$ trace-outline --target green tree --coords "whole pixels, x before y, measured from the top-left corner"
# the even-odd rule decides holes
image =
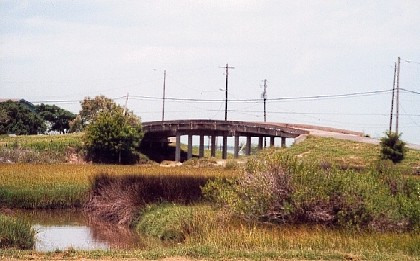
[[[87,97],[82,101],[80,102],[82,107],[79,113],[81,119],[81,123],[83,127],[84,127],[94,120],[98,114],[98,113],[102,112],[106,112],[110,111],[117,110],[123,111],[124,110],[111,99],[101,95],[102,96],[97,96],[93,98]]]
[[[8,113],[7,112],[5,108],[0,108],[0,124],[5,124],[9,119]]]
[[[406,148],[405,147],[405,142],[403,142],[400,138],[401,134],[400,134],[393,132],[386,132],[386,136],[381,138],[380,144],[381,150],[381,159],[390,160],[394,163],[397,163],[403,160],[405,155]]]
[[[20,101],[10,101],[2,102],[0,104],[1,117],[0,126],[0,134],[15,134],[19,135],[32,134],[44,133],[46,130],[46,126],[44,121],[36,112],[33,107],[28,105],[28,102]]]
[[[87,127],[85,132],[84,140],[88,158],[94,162],[109,163],[132,163],[136,161],[138,157],[136,150],[139,146],[143,135],[140,119],[131,113],[125,113],[118,109],[113,110],[98,112],[95,118]]]
[[[35,108],[36,112],[48,123],[49,127],[49,131],[57,131],[61,133],[64,133],[65,131],[70,129],[69,123],[77,116],[70,112],[55,105],[50,105],[42,104],[35,106]]]

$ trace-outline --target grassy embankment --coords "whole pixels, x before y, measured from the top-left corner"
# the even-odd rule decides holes
[[[0,162],[4,162],[9,161],[13,163],[62,163],[67,162],[70,153],[79,153],[79,150],[82,144],[82,133],[73,133],[71,134],[49,135],[25,135],[13,137],[4,136],[0,136]]]
[[[379,158],[379,145],[375,145],[331,138],[324,138],[309,136],[304,142],[290,147],[285,150],[287,154],[292,155],[307,161],[316,161],[326,165],[333,164],[339,165],[343,168],[364,169],[377,162]],[[420,174],[420,150],[407,149],[407,152],[404,160],[400,163],[395,165],[395,167],[406,174]]]

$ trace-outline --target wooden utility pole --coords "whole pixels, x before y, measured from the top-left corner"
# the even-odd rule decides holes
[[[123,115],[126,115],[128,109],[127,108],[129,96],[129,93],[127,93],[125,104],[124,108]]]
[[[266,105],[267,95],[266,91],[267,87],[267,81],[268,80],[264,79],[264,90],[262,94],[262,96],[264,103],[264,122],[266,122]]]
[[[397,69],[397,65],[395,62],[394,67],[394,76],[393,81],[392,98],[391,107],[390,120],[389,131],[391,134],[392,130],[392,126],[393,114],[393,110],[395,95],[395,91],[396,75]]]
[[[400,72],[400,57],[398,57],[397,66],[397,82],[396,87],[397,85],[396,100],[396,132],[398,135],[399,131],[399,90]]]
[[[266,122],[266,106],[267,94],[266,89],[267,91],[267,81],[268,80],[264,79],[264,90],[262,94],[263,101],[264,103],[264,122]],[[264,147],[267,147],[266,140],[265,136],[264,139]]]
[[[228,98],[228,81],[229,69],[233,69],[236,67],[229,67],[227,63],[225,67],[221,67],[221,68],[225,68],[226,72],[225,70],[226,79],[225,94],[225,121],[227,121],[227,110],[228,106],[227,108]]]
[[[164,121],[165,107],[165,97],[166,81],[166,70],[164,70],[164,74],[163,87],[163,97],[162,102],[163,100],[162,109],[162,121]]]

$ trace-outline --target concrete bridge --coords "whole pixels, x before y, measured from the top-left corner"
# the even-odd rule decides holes
[[[285,124],[263,123],[239,121],[205,120],[175,120],[173,121],[161,121],[143,122],[143,129],[145,134],[142,143],[146,144],[161,143],[168,143],[168,138],[172,137],[176,137],[175,161],[181,161],[181,150],[180,145],[181,136],[188,135],[188,146],[187,159],[192,158],[193,136],[199,136],[199,157],[204,157],[204,136],[211,136],[211,156],[214,157],[216,153],[216,137],[223,137],[222,156],[223,160],[227,158],[227,137],[234,137],[234,158],[238,157],[239,151],[239,137],[246,137],[245,155],[249,155],[251,151],[251,137],[259,137],[259,148],[262,149],[264,145],[264,138],[270,138],[270,146],[274,146],[276,137],[281,138],[281,146],[286,146],[286,138],[295,138],[303,134],[308,134],[309,132],[305,130],[290,127]]]

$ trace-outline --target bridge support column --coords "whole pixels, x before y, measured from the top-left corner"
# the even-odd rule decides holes
[[[235,135],[234,138],[234,158],[238,158],[239,156],[239,135]]]
[[[176,136],[176,145],[175,156],[175,160],[176,162],[180,162],[181,149],[180,148],[181,143],[180,140],[181,136],[180,133],[177,133]]]
[[[204,156],[204,135],[200,135],[199,148],[199,158],[205,157]]]
[[[211,137],[211,157],[215,157],[216,155],[216,136],[214,135],[212,136]]]
[[[192,138],[193,138],[192,134],[188,134],[188,148],[187,155],[187,159],[191,159],[192,157]]]
[[[286,137],[281,137],[281,147],[286,147]]]
[[[263,144],[264,138],[263,137],[259,137],[259,141],[258,146],[259,150],[262,150],[263,148]]]
[[[250,155],[251,153],[251,136],[247,136],[246,145],[246,155]]]
[[[274,147],[275,145],[275,137],[270,137],[270,147]]]
[[[222,155],[222,159],[227,159],[227,137],[225,134],[223,137],[223,142]]]

